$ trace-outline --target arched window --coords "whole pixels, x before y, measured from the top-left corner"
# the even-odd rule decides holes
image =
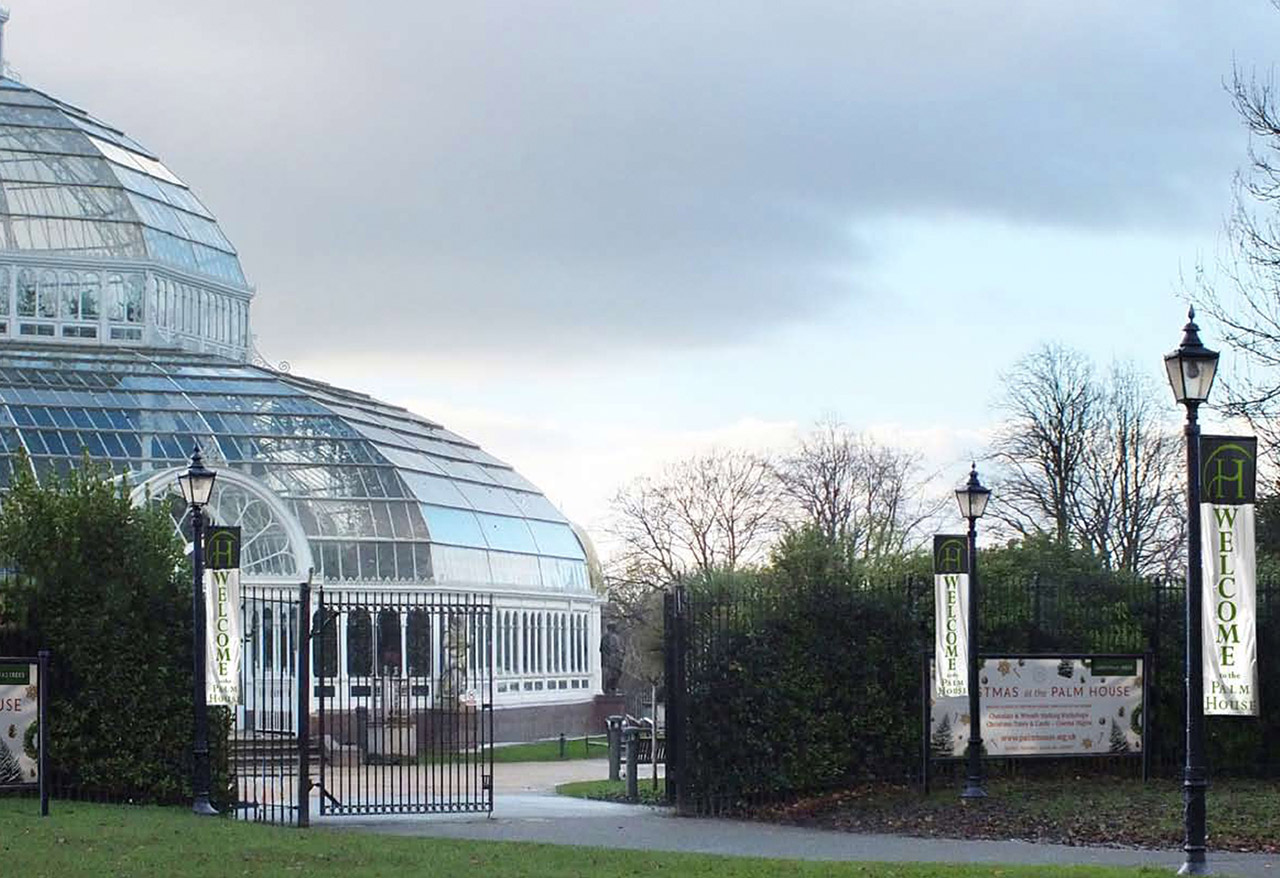
[[[319,677],[335,677],[338,671],[338,640],[337,613],[331,610],[322,611],[318,610],[313,615],[313,628],[317,633],[312,642],[312,661],[314,674]]]
[[[124,285],[123,278],[117,274],[112,274],[107,277],[107,315],[109,320],[122,323],[124,319]]]
[[[482,618],[481,624],[484,628],[484,660],[483,664],[489,673],[496,673],[498,666],[496,652],[496,634],[494,628],[496,621],[491,611]]]
[[[545,622],[544,613],[538,612],[535,618],[536,664],[535,666],[538,673],[544,672],[545,664],[544,636]]]
[[[560,671],[559,656],[560,637],[559,624],[559,614],[549,614],[549,647],[548,670],[554,673]]]
[[[531,668],[530,659],[530,643],[531,643],[529,618],[531,614],[521,611],[520,616],[521,648],[521,664],[520,671],[527,674]]]
[[[10,311],[10,275],[7,268],[0,267],[0,316],[8,316]]]
[[[82,276],[80,295],[80,315],[82,320],[98,320],[100,313],[100,279],[98,274],[94,272],[88,272]]]
[[[399,616],[394,610],[384,609],[377,614],[377,638],[378,670],[379,674],[389,676],[399,676],[401,672],[401,637]]]
[[[373,670],[372,625],[369,613],[362,608],[349,611],[347,618],[347,672],[349,676],[371,676]]]
[[[38,293],[38,316],[42,318],[53,319],[57,317],[58,311],[58,281],[56,273],[50,270],[41,274]]]
[[[412,676],[431,677],[431,618],[428,612],[422,609],[412,609],[407,616],[406,645],[408,674]]]
[[[572,618],[574,622],[574,672],[580,672],[583,670],[582,665],[582,623],[580,614],[574,614]]]
[[[80,302],[78,278],[74,272],[64,272],[62,278],[61,294],[62,298],[62,319],[80,319]]]
[[[34,271],[28,268],[24,268],[18,271],[17,280],[17,300],[16,307],[17,315],[21,317],[34,317],[36,313],[37,285]]]
[[[558,621],[559,641],[559,659],[557,671],[563,673],[568,670],[568,654],[567,623],[566,614],[560,612]]]
[[[125,291],[125,321],[132,323],[143,323],[145,282],[143,275],[132,273],[127,276]]]

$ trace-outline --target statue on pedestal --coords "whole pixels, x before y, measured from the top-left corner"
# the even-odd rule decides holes
[[[623,670],[625,648],[621,637],[617,631],[617,624],[611,621],[607,623],[606,631],[601,640],[600,647],[603,678],[603,689],[606,694],[617,694]]]

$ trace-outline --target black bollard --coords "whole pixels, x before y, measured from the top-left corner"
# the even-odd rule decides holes
[[[637,761],[638,753],[637,738],[638,728],[629,725],[625,730],[624,735],[626,754],[627,775],[626,780],[626,792],[627,800],[631,802],[638,802],[639,797],[638,790],[638,768]]]
[[[609,762],[609,780],[616,781],[620,779],[621,746],[621,729],[622,717],[614,715],[607,718],[607,727]]]

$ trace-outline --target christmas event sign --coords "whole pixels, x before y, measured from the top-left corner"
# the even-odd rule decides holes
[[[206,541],[204,583],[206,614],[206,690],[207,704],[233,706],[238,703],[242,646],[240,588],[240,527],[210,527]]]
[[[968,695],[968,549],[967,538],[961,535],[935,535],[933,552],[935,577],[935,649],[934,660],[937,671],[933,691],[940,697],[964,697]]]
[[[38,749],[39,745],[38,726],[38,665],[34,663],[2,662],[0,666],[0,788],[11,786],[32,785],[38,783]]]
[[[980,665],[981,734],[987,756],[1103,755],[1140,753],[1142,746],[1143,698],[1143,660],[1137,657],[1021,658],[982,658]],[[937,697],[932,701],[930,751],[933,758],[948,758],[966,755],[970,719],[966,697]]]
[[[1207,436],[1201,437],[1201,540],[1203,579],[1202,618],[1204,714],[1258,716],[1258,679],[1256,625],[1256,567],[1255,546],[1256,438]]]

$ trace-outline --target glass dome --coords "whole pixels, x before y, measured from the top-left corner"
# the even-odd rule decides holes
[[[244,289],[247,285],[235,250],[209,211],[179,178],[154,155],[130,138],[79,109],[11,79],[0,79],[0,208],[6,220],[0,228],[0,246],[6,250],[98,259],[151,261]]]

